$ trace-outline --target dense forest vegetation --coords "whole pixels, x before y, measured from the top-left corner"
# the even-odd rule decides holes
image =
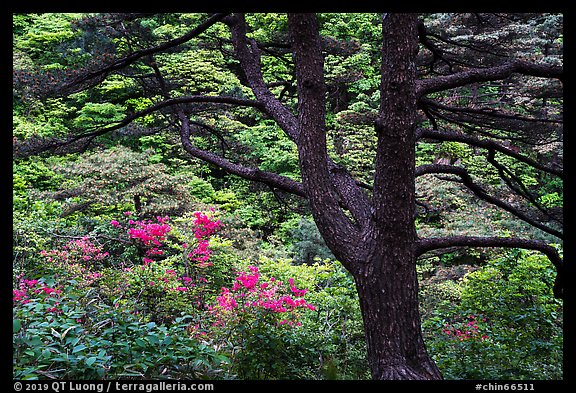
[[[452,379],[555,380],[563,378],[563,89],[563,19],[561,14],[371,14],[367,13],[273,14],[203,14],[199,13],[119,14],[30,13],[13,14],[13,379]]]

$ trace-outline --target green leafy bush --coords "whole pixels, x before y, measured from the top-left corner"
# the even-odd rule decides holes
[[[468,274],[460,282],[460,295],[458,300],[441,302],[434,313],[423,322],[429,349],[446,379],[562,379],[563,342],[562,321],[562,302],[553,297],[552,288],[555,272],[547,258],[539,253],[520,250],[511,250],[489,261],[487,265]],[[478,334],[462,339],[464,333],[469,329],[467,316],[481,316]],[[454,333],[454,327],[462,332],[458,337]]]
[[[186,316],[176,318],[173,324],[166,326],[140,320],[130,309],[123,308],[117,303],[112,306],[97,302],[99,298],[65,294],[75,290],[66,285],[57,296],[41,292],[23,302],[16,299],[13,314],[13,370],[15,379],[42,379],[49,378],[68,379],[167,378],[171,379],[186,378],[217,378],[221,376],[228,359],[185,333],[189,323]]]

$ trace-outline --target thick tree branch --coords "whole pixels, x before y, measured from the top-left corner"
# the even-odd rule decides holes
[[[300,128],[299,120],[270,90],[271,84],[264,81],[260,60],[260,45],[253,40],[248,39],[246,35],[247,25],[243,14],[235,14],[225,19],[230,29],[235,53],[240,63],[241,68],[245,75],[249,85],[257,99],[262,105],[262,110],[276,121],[290,139],[298,145]],[[324,179],[331,179],[334,187],[342,205],[351,212],[358,223],[366,219],[369,203],[367,195],[355,185],[356,181],[344,168],[335,164],[326,156],[322,160],[326,160],[329,171],[325,173]]]
[[[296,116],[283,105],[274,95],[270,90],[263,78],[260,61],[260,51],[257,44],[254,40],[249,40],[246,36],[246,22],[243,14],[234,14],[225,20],[230,29],[234,51],[249,84],[258,101],[262,103],[264,111],[271,116],[290,138],[295,141],[297,138],[298,128]]]
[[[501,65],[487,68],[480,68],[463,71],[448,75],[419,80],[417,84],[417,97],[427,94],[446,90],[467,85],[473,83],[500,80],[504,79],[515,73],[538,77],[563,79],[563,71],[562,67],[551,65],[529,63],[529,62],[518,60],[512,60]]]
[[[347,196],[345,188],[339,187],[333,179],[327,151],[325,116],[325,96],[326,88],[324,78],[323,59],[316,15],[312,14],[288,14],[288,24],[296,72],[298,95],[298,125],[296,143],[298,148],[303,184],[306,189],[314,218],[325,240],[338,259],[344,261],[356,260],[355,251],[357,244],[358,229],[339,206],[339,196]],[[343,192],[339,195],[336,188]],[[354,183],[356,189],[361,190]]]
[[[217,13],[212,15],[194,29],[182,36],[153,47],[140,50],[132,53],[92,72],[85,73],[73,79],[66,84],[63,89],[67,91],[75,91],[69,89],[73,86],[78,86],[77,90],[82,90],[82,84],[92,82],[97,83],[112,72],[126,67],[144,57],[165,51],[169,49],[183,44],[198,36],[210,27],[227,16],[225,13]]]
[[[368,195],[364,192],[362,188],[371,188],[371,186],[365,185],[355,180],[345,168],[330,161],[329,166],[332,182],[337,193],[340,198],[342,206],[351,213],[356,222],[357,226],[361,227],[367,223],[370,217],[371,205]]]
[[[416,71],[415,58],[418,43],[417,20],[415,14],[388,14],[383,17],[383,34],[382,55],[380,97],[380,106],[375,125],[377,137],[373,198],[374,214],[374,227],[377,232],[398,238],[411,239],[415,234],[413,223],[415,205],[414,172],[416,131],[415,127],[416,101],[415,89]]]
[[[526,164],[543,171],[557,176],[563,179],[563,169],[548,167],[537,161],[531,159],[491,139],[482,139],[469,135],[461,133],[445,130],[418,129],[418,138],[428,138],[443,141],[448,141],[459,142],[474,146],[493,150],[514,158]]]
[[[439,249],[451,247],[469,247],[508,248],[518,248],[534,250],[538,251],[546,255],[557,270],[557,275],[553,290],[556,297],[563,298],[563,274],[564,266],[563,261],[556,249],[543,241],[519,238],[503,237],[485,237],[463,236],[452,236],[450,237],[426,238],[418,240],[416,248],[417,257],[429,251]]]
[[[193,145],[190,140],[191,133],[190,120],[183,113],[183,111],[178,111],[178,116],[181,123],[181,128],[180,132],[181,138],[181,142],[185,150],[192,156],[219,167],[227,172],[241,177],[245,179],[263,183],[286,192],[298,195],[303,197],[307,197],[306,193],[301,183],[287,177],[234,163],[213,153],[198,148]]]
[[[553,235],[563,240],[563,235],[562,233],[543,224],[537,221],[525,213],[519,210],[510,204],[495,197],[488,194],[482,187],[475,183],[470,175],[465,168],[450,165],[430,164],[428,165],[423,165],[416,168],[416,177],[428,174],[439,174],[437,173],[452,174],[458,176],[464,185],[478,197],[483,200],[507,211],[531,225],[545,232]]]

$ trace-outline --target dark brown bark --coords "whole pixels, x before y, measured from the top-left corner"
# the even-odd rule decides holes
[[[416,259],[415,250],[416,232],[414,224],[415,192],[415,158],[416,72],[414,61],[417,48],[417,19],[415,15],[390,14],[383,17],[383,25],[382,72],[380,113],[376,122],[376,132],[378,136],[373,196],[373,215],[365,242],[366,258],[362,267],[354,274],[363,313],[369,359],[374,379],[441,379],[441,374],[426,352],[422,338],[418,302],[418,284],[416,276]]]
[[[376,244],[371,244],[364,269],[354,275],[364,323],[368,357],[373,379],[387,380],[408,379],[442,379],[441,373],[427,354],[422,337],[418,301],[418,285],[414,260],[404,258],[404,264],[390,258],[389,250],[384,250]]]

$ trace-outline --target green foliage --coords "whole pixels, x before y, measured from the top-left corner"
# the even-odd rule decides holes
[[[57,189],[59,183],[63,180],[62,176],[58,176],[56,172],[47,165],[44,161],[37,158],[31,158],[13,163],[13,180],[14,184],[13,189],[16,193],[22,194],[27,190],[33,188],[39,190],[53,190]]]
[[[59,51],[60,44],[65,41],[71,40],[75,35],[71,28],[71,22],[80,16],[79,14],[51,13],[39,13],[41,14],[14,15],[13,22],[22,33],[18,40],[15,41],[16,48],[24,52],[38,64],[46,64],[45,67],[58,67],[69,64],[66,55],[71,55],[65,51]]]
[[[20,291],[24,278],[39,280],[38,286],[28,288],[29,301],[13,300],[13,370],[15,379],[219,378],[290,379],[370,379],[362,322],[354,281],[329,251],[310,217],[306,202],[238,178],[189,157],[182,149],[178,134],[164,111],[136,119],[131,125],[95,139],[96,149],[61,157],[16,159],[13,164],[13,290]],[[205,14],[154,14],[116,24],[116,15],[45,14],[13,14],[14,73],[13,142],[66,136],[71,131],[88,132],[119,121],[164,99],[150,77],[158,66],[172,97],[197,94],[254,98],[245,81],[236,76],[239,61],[230,55],[230,32],[224,23],[216,23],[205,33],[167,52],[152,55],[102,79],[95,87],[63,98],[45,97],[33,86],[56,90],[68,78],[74,78],[79,66],[90,63],[90,69],[136,50],[172,40],[207,18]],[[419,261],[420,307],[427,346],[447,379],[559,379],[562,375],[562,303],[553,298],[550,290],[555,274],[547,259],[535,252],[455,251]],[[329,155],[361,181],[371,185],[374,175],[375,121],[379,106],[381,16],[361,13],[319,15],[327,90],[326,118]],[[301,181],[296,146],[271,119],[254,108],[194,104],[181,105],[196,124],[192,143],[236,162]],[[474,197],[461,185],[428,175],[415,180],[420,203],[416,223],[419,236],[490,235],[542,238],[546,236]],[[427,30],[458,43],[451,54],[473,64],[465,48],[475,44],[479,48],[505,38],[512,58],[534,58],[542,62],[557,62],[562,47],[561,14],[516,15],[511,24],[471,24],[469,14],[424,14]],[[300,325],[279,325],[276,317],[264,312],[245,315],[225,326],[214,325],[213,308],[221,288],[234,286],[236,273],[256,265],[262,274],[307,289],[306,300],[316,308],[298,314]],[[247,14],[248,35],[268,47],[259,53],[265,83],[275,83],[271,91],[296,114],[297,103],[285,13]],[[416,146],[416,165],[447,161],[467,169],[475,181],[505,200],[511,195],[485,150],[460,143],[419,140]],[[504,110],[527,116],[541,109],[551,119],[561,116],[561,98],[531,100],[522,94],[529,81],[518,78],[518,97],[510,94],[508,85],[474,86],[428,96],[446,105],[493,105],[494,99],[502,96]],[[497,152],[494,158],[513,173],[544,208],[559,210],[563,205],[563,182]],[[171,214],[171,230],[160,253],[143,263],[143,248],[110,221],[144,218]],[[211,205],[223,223],[222,231],[210,238],[210,267],[193,263],[187,253],[199,243],[193,229],[192,210],[207,210]],[[546,131],[519,127],[531,158],[551,163],[562,154],[562,147],[548,148]],[[108,256],[95,262],[60,254],[69,241],[86,237]],[[492,124],[469,124],[465,121],[446,127],[467,134],[476,130],[515,142],[520,135]],[[438,129],[447,125],[442,116],[456,116],[455,112],[437,112]],[[543,94],[552,87],[544,84],[536,86]],[[445,49],[440,38],[433,43]],[[422,123],[431,128],[430,117]]]
[[[431,316],[424,321],[423,326],[428,339],[428,348],[447,379],[562,379],[562,302],[552,296],[554,269],[546,257],[538,253],[514,250],[492,260],[485,266],[466,275],[459,283],[459,287],[452,297],[445,296],[437,305]],[[442,331],[466,321],[468,315],[481,315],[484,319],[480,327],[481,334],[485,338],[475,337],[461,339]],[[463,324],[462,333],[466,332],[466,323]],[[453,296],[459,297],[456,302]]]
[[[243,127],[237,131],[236,139],[243,145],[250,146],[248,151],[243,155],[251,162],[256,162],[258,167],[262,170],[275,173],[294,178],[298,178],[299,171],[298,156],[295,145],[276,125],[265,122],[264,124],[252,127]]]
[[[69,130],[71,126],[70,122],[76,110],[74,106],[69,105],[59,98],[54,99],[48,99],[42,102],[38,101],[20,106],[15,106],[13,120],[13,136],[20,140],[24,140],[34,136],[39,137],[61,136],[66,134]]]
[[[119,121],[124,117],[123,110],[119,105],[117,105],[110,103],[95,103],[87,102],[78,112],[78,116],[73,120],[73,125],[79,128],[88,128],[102,126],[110,122]]]
[[[13,370],[15,379],[43,379],[47,378],[70,379],[97,379],[136,378],[158,379],[199,378],[218,378],[227,359],[207,346],[182,333],[187,327],[187,317],[179,317],[169,327],[150,322],[142,322],[131,312],[116,305],[94,304],[95,298],[89,300],[75,295],[61,295],[57,298],[49,299],[41,295],[30,302],[14,307]],[[58,312],[46,311],[57,306]]]
[[[85,204],[91,205],[92,215],[111,213],[122,214],[127,205],[132,207],[128,209],[144,216],[150,216],[179,213],[184,212],[190,209],[190,196],[184,184],[183,176],[174,176],[167,173],[166,166],[161,163],[155,163],[153,152],[149,151],[139,153],[120,145],[110,149],[82,156],[78,161],[59,165],[53,169],[69,179],[54,197],[74,202],[69,208],[73,212],[76,207]],[[69,199],[76,196],[81,197],[80,202]]]
[[[563,199],[556,191],[552,193],[542,195],[539,199],[539,201],[543,206],[548,208],[556,206],[558,206],[562,207],[563,203]]]
[[[290,230],[290,236],[292,239],[290,250],[294,255],[294,264],[312,264],[318,259],[322,260],[329,259],[335,259],[331,252],[326,245],[319,232],[314,221],[308,219],[302,218],[297,225]]]
[[[158,60],[162,62],[161,71],[171,78],[182,79],[186,79],[187,83],[182,88],[182,93],[187,94],[204,94],[202,93],[225,91],[239,84],[237,78],[226,70],[223,57],[217,52],[197,48],[194,50],[168,54],[162,54],[158,56]]]

